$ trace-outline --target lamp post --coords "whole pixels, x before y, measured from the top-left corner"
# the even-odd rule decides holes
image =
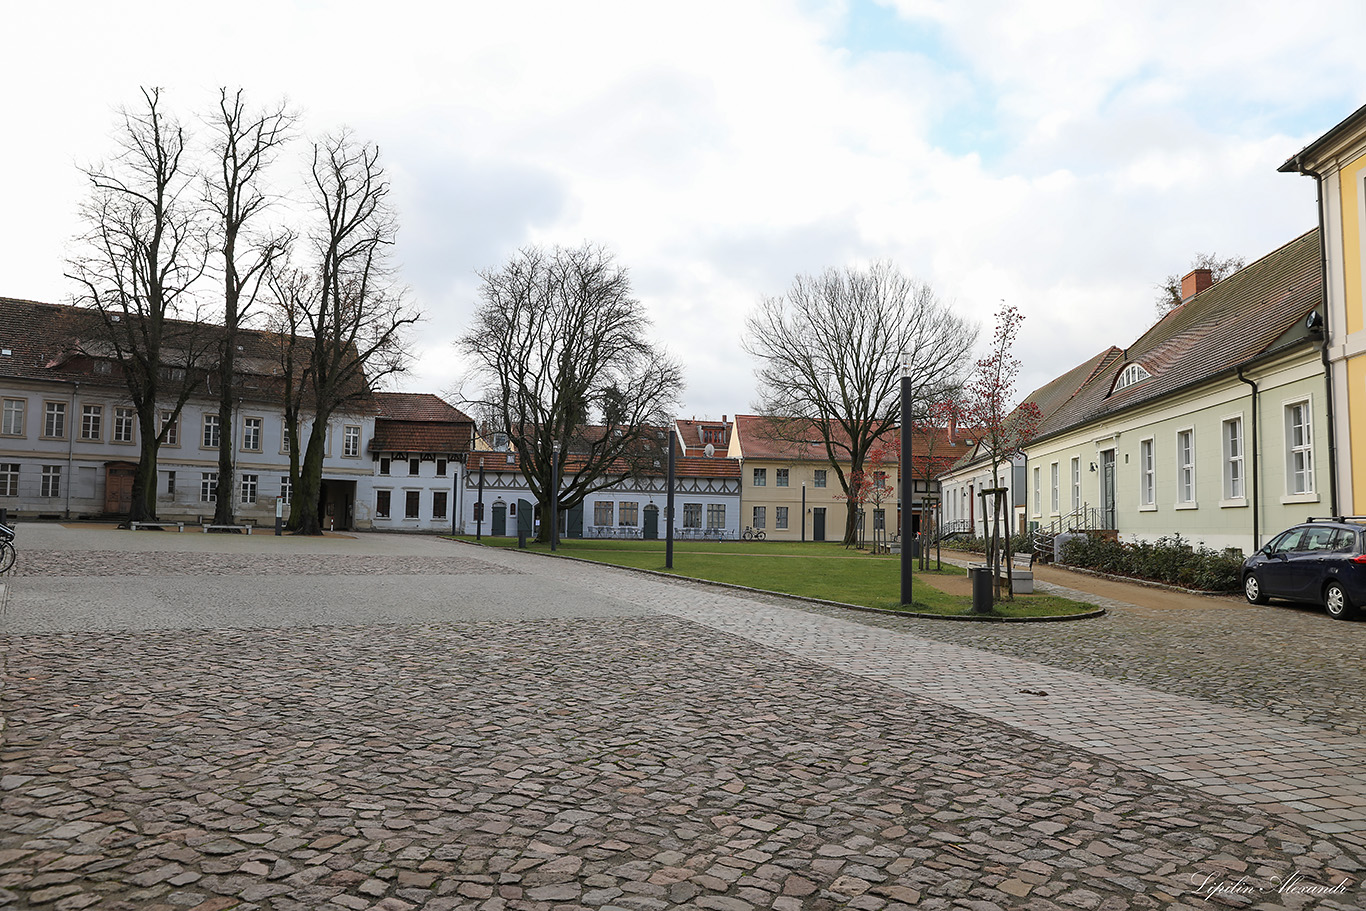
[[[476,541],[481,540],[482,523],[485,509],[484,500],[484,487],[485,483],[484,462],[483,456],[481,454],[479,465],[478,490],[478,496],[475,509],[476,531]]]
[[[559,462],[560,443],[556,440],[552,445],[552,481],[550,495],[550,527],[549,532],[550,548],[553,553],[557,548],[558,515]]]
[[[675,455],[677,446],[676,437],[676,427],[670,429],[669,440],[669,449],[667,467],[666,522],[666,568],[673,569],[673,564],[675,489]]]
[[[806,543],[806,523],[805,519],[806,509],[806,485],[803,480],[801,494],[801,542]]]
[[[901,486],[902,507],[901,512],[900,596],[902,605],[911,605],[913,601],[912,562],[913,521],[911,507],[911,499],[907,491],[907,485],[903,482]],[[909,352],[903,352],[900,385],[901,435],[900,450],[901,473],[903,478],[913,478],[912,465],[911,420],[912,398]]]

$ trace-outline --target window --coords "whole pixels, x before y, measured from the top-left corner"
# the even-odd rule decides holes
[[[439,477],[446,477],[448,470],[448,460],[444,458],[436,458],[436,475]]]
[[[239,492],[239,500],[242,505],[255,505],[257,501],[257,494],[259,478],[258,474],[243,474],[240,479]]]
[[[704,427],[702,430],[702,441],[704,445],[709,444],[716,446],[720,446],[724,443],[725,429],[716,427]]]
[[[1147,507],[1155,507],[1155,480],[1154,439],[1145,439],[1140,442],[1140,506]]]
[[[597,501],[594,505],[594,513],[593,524],[596,526],[611,526],[614,522],[615,503],[611,501]]]
[[[887,473],[884,471],[875,471],[873,474],[873,485],[875,489],[884,490],[887,488]]]
[[[174,497],[176,492],[176,471],[167,471],[166,495],[169,497]]]
[[[778,468],[775,472],[775,483],[777,487],[789,487],[789,469],[785,468]]]
[[[698,503],[685,503],[683,507],[683,528],[702,528],[702,504]]]
[[[753,486],[757,487],[762,486],[766,486],[766,468],[755,468],[753,471]]]
[[[45,405],[44,436],[48,438],[65,439],[66,434],[65,430],[66,404],[59,402],[47,402]]]
[[[290,454],[292,449],[292,442],[294,435],[287,420],[282,420],[281,447],[281,454]]]
[[[1140,365],[1135,363],[1125,367],[1116,380],[1113,391],[1117,392],[1129,386],[1151,377],[1147,370]]]
[[[204,414],[202,420],[201,448],[208,449],[218,449],[220,440],[220,433],[219,416],[215,414]]]
[[[292,500],[292,478],[288,475],[281,476],[280,493],[280,498],[284,505],[289,505]]]
[[[376,518],[390,518],[391,504],[391,491],[385,490],[380,490],[376,492]]]
[[[620,504],[618,522],[619,526],[634,526],[638,525],[638,502],[627,501]]]
[[[1074,511],[1080,509],[1081,505],[1081,478],[1080,457],[1073,457],[1071,461],[1071,504]]]
[[[116,443],[133,443],[136,418],[136,413],[134,409],[129,407],[115,407],[114,412],[114,419],[112,440]]]
[[[886,510],[880,508],[873,510],[873,526],[874,530],[885,530],[886,526]]]
[[[1314,490],[1313,453],[1311,420],[1308,400],[1285,406],[1287,457],[1286,469],[1288,493],[1292,495],[1312,494]]]
[[[379,474],[383,476],[390,475],[391,469],[391,460],[386,457],[382,457],[379,461]]]
[[[775,529],[788,529],[788,517],[789,507],[780,506],[775,508]]]
[[[420,512],[420,491],[415,491],[411,490],[406,492],[405,499],[405,518],[412,519],[419,518]]]
[[[409,467],[408,474],[411,476],[418,476],[420,473],[420,458],[409,458]]]
[[[179,425],[178,416],[170,411],[161,411],[160,416],[161,425],[159,432],[164,431],[163,445],[170,446],[179,446]],[[169,430],[165,428],[169,426]]]
[[[343,457],[358,458],[360,454],[361,427],[356,425],[344,425]]]
[[[46,498],[55,498],[61,496],[61,482],[62,466],[56,465],[42,465],[40,496]]]
[[[102,433],[102,425],[103,405],[84,405],[82,410],[81,433],[81,439],[97,441],[101,439]]]
[[[1178,504],[1195,504],[1195,468],[1194,431],[1189,429],[1177,432],[1178,480]]]
[[[1041,467],[1035,467],[1033,473],[1033,495],[1034,507],[1033,511],[1035,515],[1042,515],[1041,472]]]
[[[1222,427],[1223,459],[1223,496],[1225,500],[1237,500],[1245,498],[1244,485],[1244,461],[1241,417],[1224,420]]]
[[[827,470],[823,469],[814,470],[814,488],[827,488]]]
[[[447,516],[448,491],[435,491],[433,494],[432,519],[443,519]]]
[[[19,463],[0,463],[0,496],[9,497],[14,497],[18,496]]]
[[[218,481],[218,472],[215,471],[211,472],[201,472],[201,479],[200,502],[205,503],[212,503],[216,502],[216,489]]]
[[[25,432],[25,419],[26,401],[22,399],[12,399],[6,398],[3,405],[3,424],[0,424],[0,433],[6,436],[23,436]]]
[[[258,452],[262,450],[262,419],[254,417],[245,417],[243,421],[241,447],[242,451]]]
[[[707,504],[706,516],[707,514],[706,527],[709,529],[723,529],[726,525],[725,504]]]
[[[766,506],[755,506],[753,509],[753,527],[757,530],[766,528]]]
[[[1058,514],[1060,509],[1059,470],[1059,463],[1052,462],[1050,468],[1050,506],[1052,514]]]

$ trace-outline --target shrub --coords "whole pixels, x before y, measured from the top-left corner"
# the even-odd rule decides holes
[[[1122,543],[1096,535],[1088,535],[1069,540],[1064,546],[1061,558],[1064,563],[1112,574],[1129,576],[1194,589],[1210,591],[1235,591],[1241,586],[1239,577],[1243,559],[1242,553],[1237,548],[1217,551],[1202,544],[1194,547],[1178,534],[1160,537],[1153,543],[1141,539],[1132,543]]]

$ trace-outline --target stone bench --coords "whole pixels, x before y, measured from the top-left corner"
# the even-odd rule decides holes
[[[237,525],[217,525],[208,524],[200,526],[204,534],[212,531],[222,531],[243,532],[248,535],[252,534],[253,527],[251,524]]]
[[[146,529],[166,530],[173,526],[178,532],[183,533],[185,522],[175,522],[145,521],[143,522],[129,522],[128,525],[131,530]]]

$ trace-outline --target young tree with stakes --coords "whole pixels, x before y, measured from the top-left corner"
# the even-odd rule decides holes
[[[1033,402],[1024,402],[1013,408],[1016,381],[1022,363],[1011,353],[1024,317],[1016,306],[1003,304],[997,313],[994,333],[987,354],[976,362],[975,370],[965,390],[962,413],[980,440],[980,450],[989,457],[994,488],[999,492],[1002,488],[1002,466],[1008,466],[1037,431],[1041,418],[1038,407]],[[1003,566],[1007,571],[1012,564],[1009,511],[1004,517],[1006,532],[1002,546],[1002,509],[1008,509],[1000,492],[993,497],[992,519],[987,546],[987,562],[994,576],[994,599],[1001,600]]]

